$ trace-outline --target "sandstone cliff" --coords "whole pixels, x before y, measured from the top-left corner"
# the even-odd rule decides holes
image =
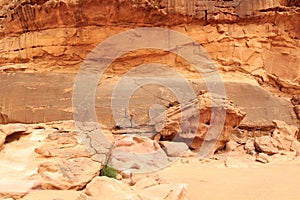
[[[1,98],[0,112],[7,116],[5,121],[32,122],[41,122],[72,118],[71,100],[72,88],[75,76],[82,62],[93,48],[112,35],[135,27],[152,26],[167,27],[185,34],[201,44],[215,62],[224,79],[229,98],[233,98],[234,102],[249,112],[246,121],[255,122],[267,120],[269,125],[273,119],[279,119],[295,124],[297,119],[289,100],[293,94],[299,94],[300,69],[299,34],[300,9],[297,1],[282,1],[270,0],[258,1],[243,0],[221,1],[162,0],[152,1],[143,0],[139,1],[129,0],[83,0],[35,0],[11,1],[5,0],[0,3],[0,18],[1,22],[0,37],[0,57],[1,85],[0,90],[2,94]],[[141,59],[142,52],[133,52],[118,59],[106,74],[108,78],[121,76],[132,66],[136,66],[142,63],[154,61],[173,65],[190,79],[198,78],[188,64],[166,52],[159,52],[149,53]],[[105,115],[112,115],[102,101],[98,109]],[[109,125],[113,123],[110,117],[104,117],[105,124]],[[112,89],[105,89],[103,95],[109,95]],[[244,91],[248,93],[240,95],[234,91]],[[283,96],[288,99],[279,99],[277,95]],[[110,82],[106,88],[112,87]]]

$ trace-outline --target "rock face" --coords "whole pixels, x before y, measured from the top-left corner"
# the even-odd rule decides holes
[[[203,142],[214,142],[216,143],[211,150],[213,154],[216,150],[224,148],[225,145],[230,139],[233,129],[239,126],[240,122],[242,121],[246,114],[238,109],[233,103],[228,100],[224,101],[224,105],[214,105],[213,102],[219,97],[211,97],[207,94],[203,94],[198,96],[197,100],[193,100],[184,105],[179,104],[171,107],[161,116],[156,119],[157,122],[155,126],[156,131],[158,132],[164,140],[171,140],[178,141],[182,140],[187,142],[191,148],[199,150]],[[217,123],[222,123],[222,111],[223,110],[224,124],[220,130],[219,134],[214,132],[219,131],[215,128]],[[197,119],[198,113],[201,115]],[[199,108],[196,107],[199,102]],[[213,129],[215,130],[213,132],[209,131]],[[161,117],[166,116],[166,119]],[[219,110],[214,111],[215,108]]]
[[[198,1],[193,0],[17,0],[0,0],[0,124],[9,124],[0,126],[0,198],[21,198],[31,190],[42,189],[79,190],[72,195],[72,199],[120,199],[187,199],[187,190],[184,184],[166,184],[150,179],[139,181],[132,187],[110,179],[97,177],[105,163],[95,159],[98,152],[88,151],[80,142],[77,130],[72,122],[50,122],[52,121],[73,119],[72,97],[76,75],[82,63],[93,49],[107,39],[116,34],[139,27],[165,27],[184,34],[200,44],[214,62],[223,80],[227,95],[237,106],[226,100],[225,110],[212,106],[210,95],[199,95],[201,120],[195,120],[195,101],[191,101],[182,108],[176,104],[176,97],[166,88],[147,86],[142,86],[134,92],[130,101],[130,108],[117,107],[118,111],[124,113],[127,125],[141,124],[147,127],[146,134],[160,133],[154,138],[173,141],[162,142],[135,135],[131,136],[111,136],[115,142],[107,160],[114,166],[125,173],[156,170],[169,164],[189,147],[200,152],[205,143],[214,145],[207,149],[212,153],[228,144],[228,149],[235,149],[228,142],[234,128],[246,134],[247,139],[239,138],[239,143],[244,144],[247,152],[253,154],[259,152],[257,160],[264,163],[269,162],[269,155],[284,151],[300,152],[299,134],[295,126],[300,124],[300,75],[299,64],[300,14],[299,1],[277,0],[233,0],[229,1],[209,0]],[[113,99],[112,94],[116,85],[121,78],[134,68],[146,63],[159,63],[169,66],[182,75],[193,88],[197,94],[206,88],[203,78],[206,74],[198,74],[191,63],[174,53],[158,50],[139,49],[123,55],[116,59],[105,71],[96,89],[95,108],[99,122],[108,128],[120,127],[112,112],[112,100],[121,100],[123,96]],[[172,79],[172,74],[164,70],[150,68],[134,75],[150,75],[154,77],[165,77],[182,91],[181,82]],[[219,120],[218,116],[224,110],[226,116],[221,131],[215,131],[213,124]],[[167,119],[153,123],[155,110],[164,111]],[[248,167],[228,157],[226,167]],[[84,141],[91,140],[94,133],[92,128],[86,130]],[[106,150],[109,148],[105,146],[100,153],[101,160],[106,160]],[[161,105],[158,109],[151,107],[156,104]],[[215,107],[218,114],[211,114]],[[26,199],[33,199],[34,194]],[[55,199],[50,194],[47,198]],[[139,134],[139,128],[134,133]],[[263,135],[263,130],[269,134]]]
[[[0,98],[1,123],[16,122],[33,123],[72,119],[72,92],[75,76],[81,64],[94,47],[113,35],[132,28],[151,25],[167,27],[180,32],[190,37],[203,46],[222,73],[229,74],[229,81],[233,76],[230,72],[240,73],[243,78],[249,77],[254,78],[263,86],[277,93],[298,94],[300,89],[299,84],[299,27],[297,23],[299,19],[299,7],[290,7],[290,2],[273,0],[255,1],[244,0],[222,1],[195,1],[191,0],[179,1],[135,1],[131,0],[119,1],[82,0],[78,1],[55,0],[34,0],[14,1],[2,0],[0,4],[0,49],[4,49],[0,53],[0,92],[4,94]],[[271,94],[266,94],[258,87],[253,88],[243,82],[235,81],[226,88],[230,98],[239,106],[245,107],[245,111],[249,113],[244,122],[260,122],[268,117],[268,123],[275,119],[285,121],[291,124],[296,124],[289,109],[282,108],[292,106],[281,98],[276,98]],[[149,62],[165,63],[179,71],[189,79],[198,78],[190,65],[177,57],[165,52],[146,52],[146,56],[141,56],[144,52],[133,52],[132,54],[124,55],[109,68],[103,78],[111,84],[115,83],[112,78],[120,77],[134,66]],[[113,120],[105,99],[109,99],[111,90],[106,89],[97,104],[97,113],[106,113],[98,117],[101,122],[107,125],[113,126]],[[234,90],[247,90],[249,95],[243,98],[241,93]],[[245,106],[249,97],[250,105]],[[271,105],[263,107],[268,101]],[[281,118],[273,118],[274,114]],[[286,65],[290,70],[284,70]],[[279,110],[274,106],[279,104]]]

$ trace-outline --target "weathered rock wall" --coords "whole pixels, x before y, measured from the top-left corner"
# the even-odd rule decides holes
[[[58,0],[37,0],[11,1],[5,0],[0,2],[0,49],[1,95],[0,112],[8,116],[8,121],[34,122],[55,120],[72,118],[71,109],[71,96],[74,77],[82,62],[93,48],[106,39],[113,35],[135,27],[148,26],[168,27],[183,33],[200,43],[210,55],[225,78],[224,82],[234,79],[232,85],[227,89],[229,97],[235,98],[234,101],[248,111],[253,118],[246,117],[245,121],[256,122],[265,118],[270,124],[276,113],[283,111],[284,115],[278,114],[278,119],[295,123],[292,107],[288,100],[277,97],[271,101],[274,95],[267,93],[257,85],[247,91],[248,103],[242,95],[236,95],[237,91],[243,91],[243,82],[256,81],[268,90],[289,98],[294,94],[300,93],[300,71],[299,67],[300,57],[300,25],[300,9],[296,7],[284,7],[289,4],[284,1],[269,0],[259,1],[242,0],[224,1],[204,1],[162,0],[158,1],[104,0]],[[197,74],[191,69],[190,64],[169,53],[163,52],[148,52],[143,56],[144,51],[124,55],[114,63],[106,73],[109,85],[112,76],[116,77],[121,76],[133,66],[155,61],[173,66],[190,79],[197,78]],[[62,73],[68,73],[71,75],[62,75],[44,76],[45,72]],[[255,91],[264,91],[258,103]],[[261,108],[260,117],[254,111]],[[103,117],[111,124],[111,117]],[[240,74],[239,78],[232,78],[235,74]],[[276,104],[281,105],[276,110]],[[109,109],[105,107],[105,112]],[[32,75],[26,73],[35,73]]]

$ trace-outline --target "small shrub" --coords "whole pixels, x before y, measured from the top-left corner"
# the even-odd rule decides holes
[[[118,174],[118,171],[115,169],[107,165],[105,165],[100,171],[100,176],[106,176],[110,178],[115,178],[115,180]]]

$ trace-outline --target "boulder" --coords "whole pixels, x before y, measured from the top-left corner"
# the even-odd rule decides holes
[[[161,148],[157,141],[149,139],[150,138],[131,135],[127,135],[120,138],[115,141],[110,154],[108,163],[114,168],[125,173],[142,173],[149,172],[163,168],[170,164],[172,161]]]
[[[174,142],[164,141],[160,141],[159,143],[162,147],[162,148],[166,153],[169,157],[179,157],[185,153],[189,148],[185,143],[181,142]]]
[[[265,164],[270,162],[270,158],[267,154],[263,153],[259,153],[256,158],[256,161],[259,162],[264,163]]]
[[[232,140],[238,143],[239,144],[245,144],[247,142],[248,138],[247,131],[239,129],[238,127],[236,130],[235,128],[231,136],[231,140]]]
[[[226,143],[226,148],[224,149],[228,152],[236,150],[239,145],[237,142],[233,141],[230,141]]]
[[[111,200],[126,199],[130,199],[137,200],[138,198],[131,190],[129,186],[125,184],[124,184],[120,181],[111,178],[105,177],[95,177],[91,182],[87,184],[85,191],[85,194],[95,200],[100,198],[104,200],[108,200],[113,199]]]
[[[279,145],[278,141],[273,138],[270,136],[263,136],[255,138],[254,143],[255,148],[258,152],[262,152],[267,154],[270,155],[271,155],[279,153],[278,145]]]
[[[254,155],[256,153],[255,150],[254,140],[255,139],[251,138],[249,139],[248,139],[244,147],[244,149],[247,151],[245,152],[251,155]]]
[[[77,158],[65,159],[59,159],[41,163],[38,167],[38,174],[42,179],[37,186],[43,189],[61,189],[59,190],[77,189],[78,190],[84,188],[87,183],[95,177],[99,175],[102,165],[99,163],[94,161],[90,158],[84,157],[75,157]]]
[[[223,149],[226,143],[230,141],[230,137],[234,128],[238,127],[241,121],[242,121],[246,114],[238,109],[230,100],[221,100],[220,97],[215,96],[211,97],[208,93],[198,95],[198,98],[190,101],[184,105],[176,104],[167,109],[162,115],[155,119],[156,122],[155,127],[156,131],[160,134],[163,140],[183,141],[188,144],[192,148],[198,150],[201,148],[203,142],[212,144],[210,149],[208,150],[210,155],[216,151],[216,150]],[[222,121],[222,114],[224,118],[224,123],[221,127],[220,133],[217,127]],[[224,102],[224,108],[220,105],[213,105],[213,102]],[[212,113],[212,109],[214,109],[215,113]],[[198,104],[200,108],[196,108]]]

